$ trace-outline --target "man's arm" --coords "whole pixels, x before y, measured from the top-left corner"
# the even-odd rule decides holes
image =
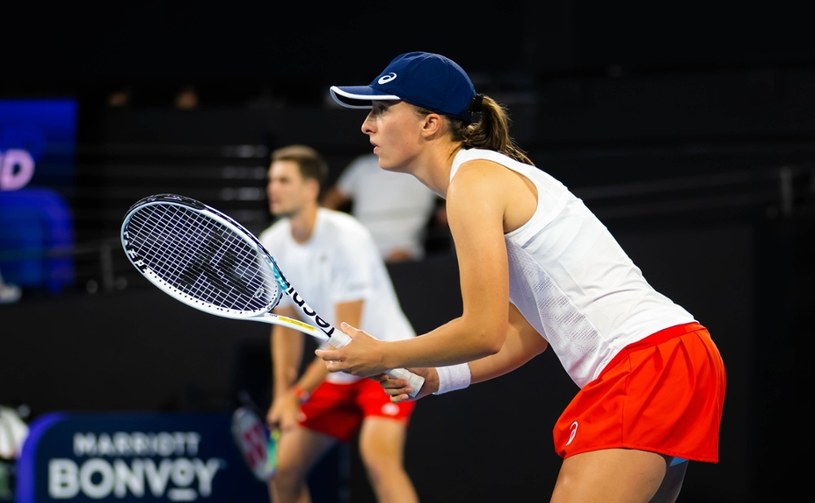
[[[323,362],[316,358],[308,365],[302,376],[297,376],[302,361],[304,342],[302,332],[276,325],[272,329],[270,346],[271,350],[273,388],[273,402],[267,414],[267,421],[270,425],[285,428],[296,423],[296,414],[299,410],[299,403],[306,400],[325,378],[328,372]],[[358,324],[361,320],[362,310],[365,303],[361,300],[337,303],[335,309],[337,320],[348,320]],[[277,314],[294,318],[298,315],[293,307],[282,307],[275,310]]]
[[[298,331],[278,325],[273,325],[270,337],[270,354],[272,365],[272,403],[267,413],[266,420],[268,425],[275,429],[285,430],[296,425],[297,417],[299,410],[299,400],[303,397],[297,396],[293,387],[297,380],[304,347],[304,335]],[[275,310],[276,314],[295,318],[296,314],[293,307],[281,307]]]
[[[324,380],[328,373],[326,366],[321,360],[315,357],[299,379],[295,379],[286,389],[293,390],[301,401],[310,395],[319,385]],[[351,319],[356,323],[360,323],[364,301],[355,301],[339,303],[336,306],[336,320],[342,320]],[[299,347],[302,349],[302,343]]]
[[[296,330],[277,325],[273,325],[270,344],[272,365],[273,393],[274,397],[282,396],[295,383],[302,360],[304,340],[304,335]],[[275,310],[276,314],[293,318],[297,318],[293,307],[282,307]]]

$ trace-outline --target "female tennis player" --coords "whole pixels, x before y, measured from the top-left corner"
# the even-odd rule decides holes
[[[347,346],[316,351],[330,371],[344,371],[363,376],[377,376],[394,401],[408,400],[406,381],[385,376],[386,369],[406,367],[428,379],[416,398],[460,389],[514,370],[551,346],[567,373],[580,389],[553,427],[554,446],[563,461],[551,498],[553,502],[597,501],[620,502],[676,501],[690,460],[716,463],[726,380],[722,359],[706,328],[682,307],[654,289],[600,220],[558,180],[536,167],[510,136],[506,109],[490,97],[477,94],[469,77],[457,63],[439,54],[412,52],[397,56],[368,86],[331,86],[332,98],[346,108],[370,108],[362,126],[383,169],[413,175],[446,200],[446,209],[459,266],[463,310],[460,316],[417,338],[386,343],[346,324],[341,327],[353,340]]]

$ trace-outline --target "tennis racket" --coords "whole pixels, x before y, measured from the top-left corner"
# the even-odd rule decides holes
[[[239,448],[248,468],[258,480],[264,482],[275,475],[277,458],[276,450],[279,434],[277,430],[269,430],[254,410],[247,406],[240,406],[232,413],[231,428],[234,441]]]
[[[276,474],[278,457],[277,451],[280,434],[278,428],[270,429],[262,419],[265,415],[246,390],[241,390],[238,394],[239,405],[233,412],[231,422],[231,429],[234,441],[242,454],[247,466],[257,479],[262,482],[266,482]]]
[[[255,236],[236,221],[216,209],[189,197],[172,194],[160,194],[142,198],[129,208],[122,223],[121,240],[126,256],[139,272],[162,291],[187,305],[216,316],[281,325],[299,331],[340,348],[350,342],[350,337],[337,329],[312,309],[287,280],[272,256]],[[284,294],[289,296],[310,323],[272,313]],[[391,376],[407,380],[413,389],[412,397],[416,397],[425,379],[402,368],[388,371]]]

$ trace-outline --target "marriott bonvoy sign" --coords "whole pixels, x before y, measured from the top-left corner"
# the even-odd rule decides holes
[[[44,416],[33,423],[18,463],[17,503],[114,501],[119,502],[143,502],[148,501],[189,502],[203,500],[208,502],[261,501],[268,499],[265,485],[256,479],[246,465],[238,448],[232,440],[230,414],[55,414]]]

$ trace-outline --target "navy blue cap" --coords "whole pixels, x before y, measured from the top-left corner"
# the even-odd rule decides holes
[[[425,52],[410,52],[397,56],[368,86],[330,86],[330,95],[342,107],[361,109],[371,108],[373,101],[392,101],[401,100],[429,110],[462,119],[469,119],[469,106],[476,94],[474,86],[467,74],[457,63],[442,55]]]

